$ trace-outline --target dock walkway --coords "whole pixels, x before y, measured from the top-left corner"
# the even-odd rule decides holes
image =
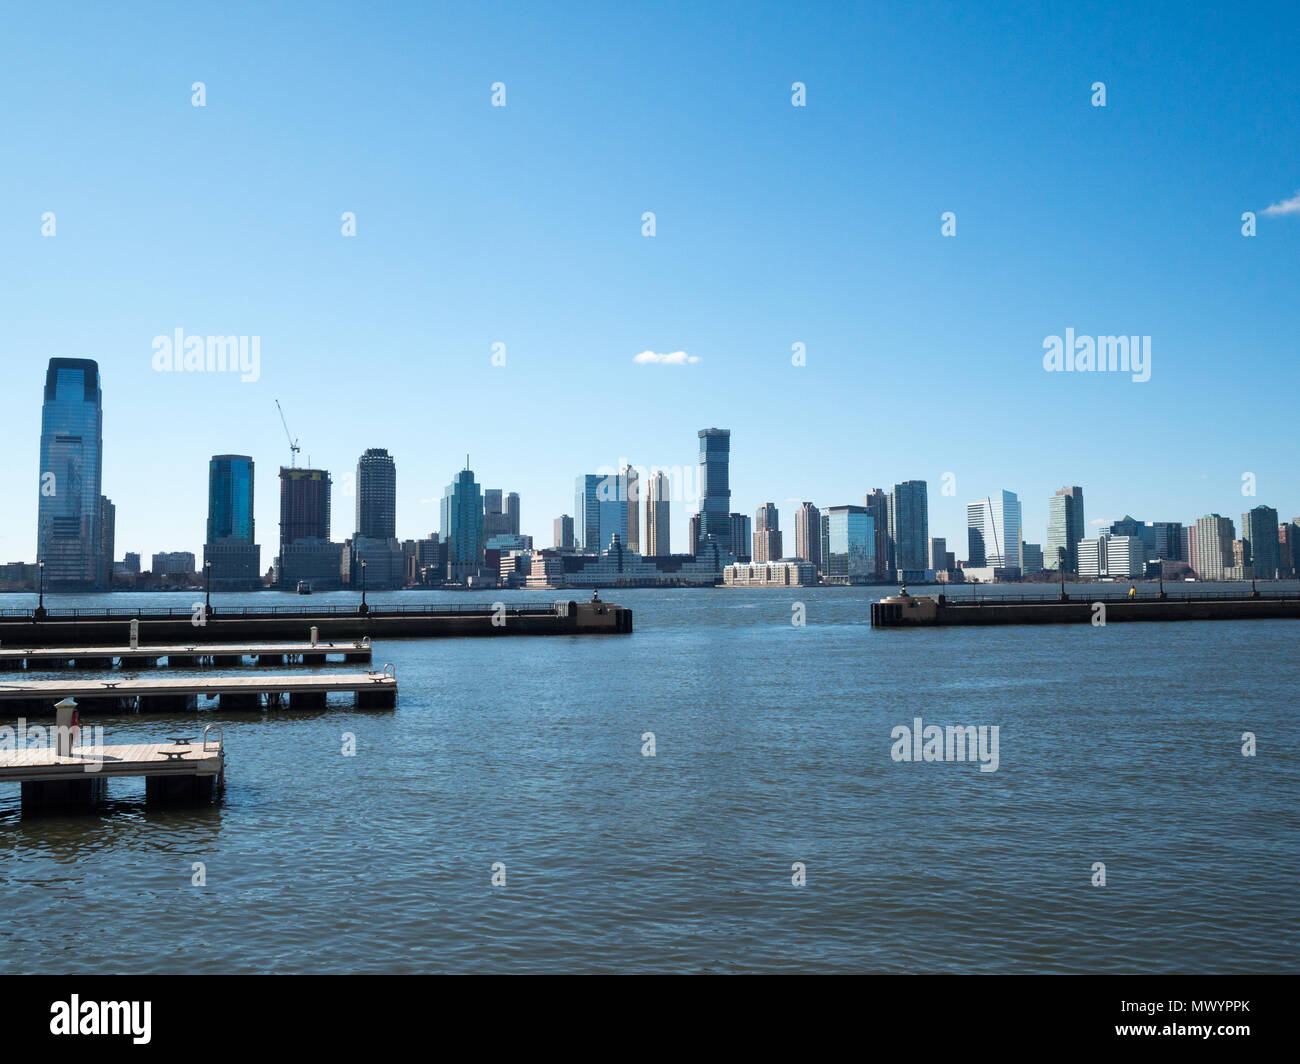
[[[371,663],[373,651],[368,639],[349,642],[280,642],[233,644],[171,644],[167,645],[30,647],[0,646],[0,670],[148,668],[157,667],[165,660],[167,667],[233,667],[245,665],[250,660],[260,666],[307,665],[331,663]]]

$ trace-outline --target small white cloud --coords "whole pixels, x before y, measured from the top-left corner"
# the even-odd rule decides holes
[[[1270,216],[1289,215],[1300,214],[1300,191],[1297,191],[1292,197],[1273,204],[1263,210],[1262,214]]]
[[[692,356],[683,351],[676,351],[668,353],[657,353],[653,351],[647,350],[634,356],[634,362],[641,364],[651,364],[680,365],[697,363],[700,359],[696,356]]]

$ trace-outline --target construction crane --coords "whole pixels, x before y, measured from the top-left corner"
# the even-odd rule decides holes
[[[289,442],[291,453],[291,468],[296,467],[296,457],[300,450],[300,447],[297,439],[293,438],[288,426],[281,406],[277,398],[275,402],[278,410]]]

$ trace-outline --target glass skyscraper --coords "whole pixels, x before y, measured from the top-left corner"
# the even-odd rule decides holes
[[[204,557],[205,564],[211,564],[212,588],[223,590],[245,590],[260,586],[260,548],[255,542],[254,501],[254,463],[251,457],[242,455],[218,455],[211,458],[209,468],[208,513]]]
[[[385,448],[368,448],[358,460],[356,475],[356,536],[382,540],[392,540],[396,534],[396,473],[394,460]]]
[[[699,554],[701,543],[711,535],[716,542],[721,554],[734,553],[747,553],[747,544],[734,544],[731,540],[729,470],[730,429],[709,428],[699,430],[699,465],[700,499],[698,534],[700,542],[692,545],[694,553]]]
[[[1069,486],[1058,490],[1049,501],[1049,517],[1046,541],[1044,545],[1044,565],[1047,570],[1059,570],[1063,563],[1065,572],[1078,573],[1078,543],[1085,536],[1083,489],[1077,486]]]
[[[54,358],[48,364],[42,412],[38,514],[38,560],[45,563],[45,586],[54,589],[103,589],[109,567],[102,556],[106,545],[101,531],[102,431],[102,396],[97,362],[88,359]]]
[[[613,535],[617,534],[622,545],[626,548],[628,544],[629,488],[626,474],[587,474],[577,478],[575,486],[575,542],[577,547],[590,553],[601,553],[609,548]]]
[[[1020,501],[1015,493],[1003,490],[998,495],[968,505],[968,557],[970,567],[1021,568],[1020,548],[1022,538]]]
[[[906,481],[895,485],[889,497],[889,538],[892,544],[894,557],[894,568],[900,572],[924,572],[928,567],[928,550],[929,542],[927,485],[925,481]]]
[[[875,544],[876,540],[874,522],[866,507],[848,505],[830,507],[824,514],[828,524],[826,576],[836,582],[862,583],[872,580],[876,573]]]
[[[467,468],[457,474],[456,479],[446,487],[441,503],[441,534],[448,547],[448,576],[453,579],[460,579],[473,574],[483,563],[484,500],[482,491],[471,470]]]

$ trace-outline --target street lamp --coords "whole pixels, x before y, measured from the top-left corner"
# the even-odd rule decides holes
[[[206,559],[204,563],[205,579],[205,616],[211,615],[211,604],[210,600],[211,586],[211,562]]]
[[[362,599],[359,612],[364,615],[370,611],[366,601],[366,594],[367,580],[366,575],[367,561],[361,560],[362,590]]]
[[[45,563],[43,559],[38,561],[39,585],[39,593],[38,606],[34,614],[34,620],[44,620],[46,616],[46,611],[43,604],[43,588]]]

